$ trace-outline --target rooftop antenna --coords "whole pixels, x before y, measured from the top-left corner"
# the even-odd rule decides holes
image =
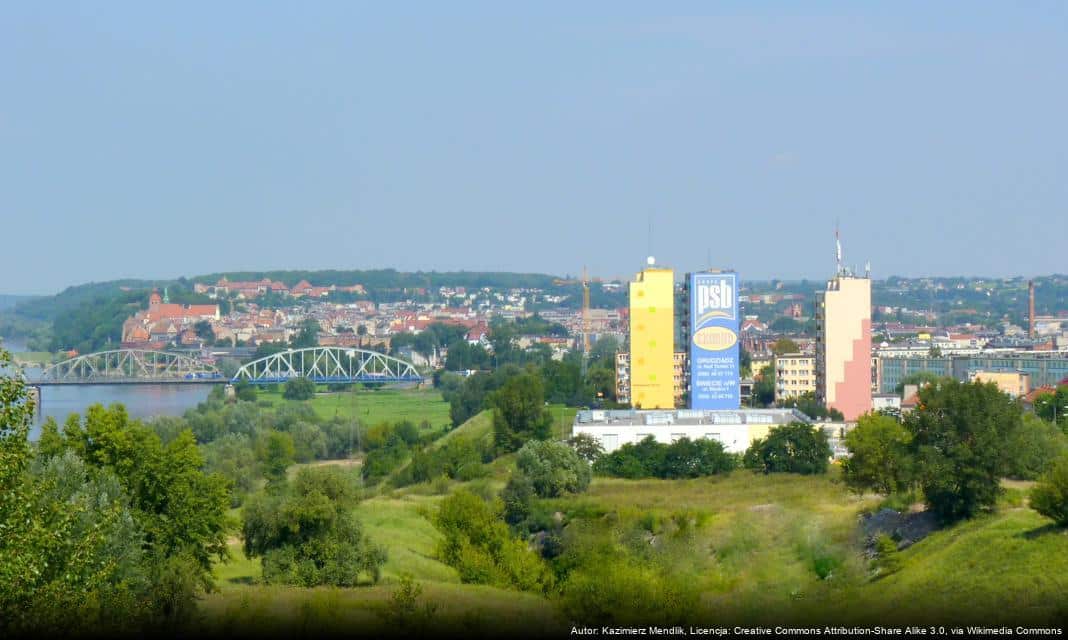
[[[840,242],[839,225],[836,217],[835,232],[836,258],[836,275],[842,275],[842,251]]]
[[[652,218],[651,214],[648,218],[647,246],[646,256],[653,256],[652,249],[652,233],[653,231]]]

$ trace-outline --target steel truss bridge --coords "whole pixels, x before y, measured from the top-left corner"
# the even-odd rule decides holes
[[[39,379],[30,381],[35,385],[138,384],[204,383],[226,383],[225,377],[213,366],[195,357],[185,354],[149,350],[123,349],[86,354],[55,364],[43,370]]]
[[[313,347],[280,352],[248,363],[239,369],[232,379],[227,378],[214,366],[192,355],[159,351],[130,349],[114,350],[82,355],[53,365],[43,370],[39,378],[28,380],[31,385],[156,384],[219,384],[245,382],[257,385],[281,384],[291,379],[303,377],[320,384],[371,383],[422,383],[424,379],[411,363],[373,351],[358,349],[330,347]]]
[[[352,348],[330,347],[311,347],[302,349],[283,351],[248,363],[239,369],[232,379],[234,383],[243,381],[253,384],[262,385],[283,383],[294,378],[303,377],[317,383],[421,383],[423,378],[411,363],[373,351]]]

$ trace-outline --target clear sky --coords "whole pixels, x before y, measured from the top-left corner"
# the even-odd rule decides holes
[[[502,270],[576,274],[586,265],[595,276],[628,276],[641,267],[650,248],[659,261],[686,271],[711,265],[735,268],[743,278],[824,278],[833,270],[833,228],[840,219],[846,263],[860,266],[870,258],[874,275],[1028,275],[1068,271],[1068,2],[623,3],[605,2],[239,3],[3,3],[0,24],[0,293],[48,293],[72,284],[126,277],[172,277],[225,270],[392,267],[404,270]]]

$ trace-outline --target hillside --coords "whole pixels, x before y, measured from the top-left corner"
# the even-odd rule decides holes
[[[557,512],[564,525],[563,532],[573,579],[590,579],[595,586],[588,601],[569,582],[558,583],[551,594],[541,595],[459,583],[456,571],[435,557],[440,534],[430,522],[442,495],[466,487],[481,495],[494,495],[510,471],[501,467],[492,478],[466,483],[419,485],[378,495],[362,502],[356,510],[371,537],[389,550],[382,584],[351,589],[300,589],[258,586],[258,564],[239,560],[239,575],[222,566],[223,592],[209,597],[206,604],[213,624],[263,618],[286,629],[300,624],[310,610],[320,628],[373,628],[381,622],[377,614],[401,575],[410,574],[425,587],[423,599],[440,605],[440,619],[479,635],[536,623],[538,631],[566,631],[567,621],[608,615],[613,623],[649,622],[682,606],[689,619],[703,623],[825,625],[1063,624],[1068,613],[1068,536],[1020,504],[1021,494],[1011,492],[995,513],[938,532],[900,553],[901,570],[873,581],[858,532],[859,514],[878,505],[877,498],[853,496],[839,483],[835,472],[825,477],[757,475],[741,470],[729,476],[680,481],[596,479],[585,494],[545,502],[546,513]],[[476,436],[488,433],[485,413],[453,432]],[[594,601],[600,612],[582,610]],[[502,465],[515,465],[511,456]]]

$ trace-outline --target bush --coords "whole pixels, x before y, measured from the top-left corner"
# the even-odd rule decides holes
[[[540,497],[547,498],[557,497],[565,493],[580,493],[588,487],[591,477],[590,465],[565,443],[533,440],[528,442],[519,450],[517,458],[517,469],[529,478],[535,493]]]
[[[504,506],[504,519],[509,524],[515,526],[523,522],[531,515],[533,502],[535,497],[534,487],[529,477],[521,473],[517,473],[512,476],[502,491],[501,496]]]
[[[1027,480],[1035,480],[1049,469],[1053,461],[1068,449],[1068,440],[1058,427],[1031,414],[1025,414],[1018,430],[1006,441],[1005,450],[1009,455],[1007,475],[1012,478]]]
[[[846,434],[845,444],[852,455],[842,462],[843,477],[847,486],[859,493],[870,490],[885,495],[906,491],[913,484],[915,468],[914,457],[909,447],[912,438],[909,432],[894,418],[877,414],[866,414],[859,419],[856,428]]]
[[[283,396],[285,399],[302,401],[312,399],[316,391],[316,384],[307,378],[299,377],[287,381],[284,386]]]
[[[351,511],[360,495],[350,476],[337,468],[307,468],[300,471],[294,482],[271,494],[258,494],[248,501],[243,512],[243,528],[244,548],[247,558],[261,557],[264,580],[269,583],[290,584],[307,587],[319,585],[355,586],[361,576],[367,576],[376,583],[380,576],[380,568],[386,559],[384,550],[369,541]]]
[[[821,474],[827,471],[832,452],[826,436],[821,430],[811,425],[799,422],[795,422],[773,428],[765,438],[754,441],[744,455],[745,467],[766,473],[784,472],[804,474]]]
[[[1033,509],[1042,515],[1051,519],[1058,525],[1063,527],[1068,526],[1068,454],[1062,454],[1042,477],[1032,490],[1030,496],[1030,504]]]
[[[438,555],[445,563],[456,568],[463,582],[494,585],[499,587],[538,591],[548,590],[552,582],[552,575],[540,557],[529,551],[525,542],[513,537],[508,527],[500,518],[503,506],[499,499],[489,504],[467,490],[459,490],[443,500],[433,523],[444,536],[439,544]]]
[[[665,478],[692,478],[731,472],[737,465],[737,457],[726,452],[719,441],[712,439],[690,440],[684,437],[669,445],[657,443],[651,435],[635,445],[626,444],[610,454],[601,455],[594,464],[593,468],[598,474],[633,479],[650,477]]]

